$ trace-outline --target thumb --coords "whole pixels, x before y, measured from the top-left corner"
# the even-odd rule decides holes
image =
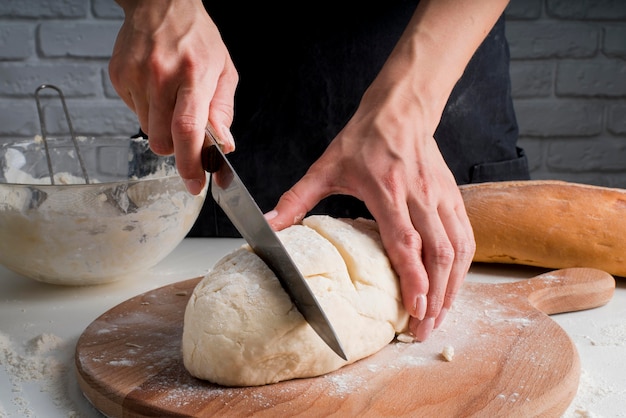
[[[300,222],[313,207],[322,199],[329,195],[327,188],[320,184],[312,174],[307,174],[290,189],[282,195],[274,209],[264,215],[274,230],[281,230],[287,227]]]

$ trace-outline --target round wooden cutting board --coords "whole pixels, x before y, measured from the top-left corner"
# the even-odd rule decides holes
[[[501,284],[466,282],[444,324],[424,343],[393,342],[376,354],[329,374],[315,378],[293,380],[259,387],[229,388],[192,378],[183,366],[180,345],[186,304],[199,278],[170,285],[136,296],[106,312],[92,323],[78,339],[75,356],[79,384],[84,394],[98,410],[111,417],[185,416],[239,416],[284,417],[289,416],[458,417],[467,416],[506,417],[561,416],[575,395],[580,375],[578,354],[572,340],[547,314],[594,308],[609,302],[616,284],[612,276],[599,270],[577,268],[553,271],[531,279]],[[455,356],[448,362],[441,354],[445,347],[452,348]]]

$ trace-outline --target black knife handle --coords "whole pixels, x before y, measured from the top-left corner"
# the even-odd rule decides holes
[[[201,153],[202,165],[204,170],[210,173],[214,173],[219,170],[223,161],[221,157],[220,159],[219,152],[215,145],[204,146]]]

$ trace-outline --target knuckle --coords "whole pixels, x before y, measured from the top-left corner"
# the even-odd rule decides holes
[[[158,155],[165,156],[172,154],[174,150],[171,138],[157,136],[157,134],[149,136],[149,144],[150,148],[154,153]]]
[[[400,182],[399,177],[394,170],[390,170],[384,174],[381,178],[381,183],[384,189],[393,194],[399,190],[400,186],[399,187]]]
[[[455,250],[450,242],[446,241],[436,243],[431,252],[429,252],[429,259],[436,265],[448,266],[452,264],[455,258]]]
[[[415,277],[415,275],[422,265],[422,250],[423,242],[421,237],[418,232],[413,229],[407,228],[401,229],[381,229],[381,236],[384,246],[397,273],[406,280],[409,277]]]
[[[287,191],[282,195],[281,199],[289,205],[294,208],[297,216],[299,222],[304,216],[307,213],[308,209],[302,199],[293,189]]]
[[[166,68],[164,63],[169,62],[163,58],[164,56],[160,48],[156,48],[150,52],[142,59],[138,59],[138,63],[142,66],[135,66],[135,68],[146,68],[149,74],[157,80],[161,79],[166,72]]]
[[[172,120],[172,132],[175,136],[180,137],[180,141],[187,141],[192,140],[191,135],[195,133],[204,129],[202,125],[195,116],[187,115],[179,115]]]
[[[476,249],[476,244],[474,239],[463,239],[458,241],[455,245],[455,249],[456,257],[461,260],[465,261],[473,259]]]
[[[412,228],[408,228],[406,229],[402,229],[397,232],[397,241],[401,246],[412,249],[416,249],[421,253],[423,243],[422,238],[416,230]]]

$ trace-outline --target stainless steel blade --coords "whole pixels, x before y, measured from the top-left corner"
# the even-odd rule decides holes
[[[273,271],[299,311],[310,325],[329,347],[343,359],[347,358],[332,326],[301,273],[293,261],[280,240],[266,220],[258,206],[220,148],[216,135],[211,128],[207,126],[205,148],[203,152],[203,163],[205,170],[211,172],[210,188],[213,198],[223,210],[239,232],[255,252]]]

